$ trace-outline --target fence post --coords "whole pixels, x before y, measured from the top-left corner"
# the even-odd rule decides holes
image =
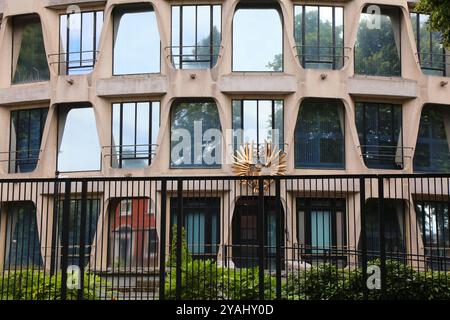
[[[264,179],[259,177],[258,182],[258,208],[257,223],[258,245],[258,251],[259,283],[258,281],[259,289],[259,299],[263,301],[265,296],[264,293],[264,262],[265,240],[264,236],[265,230],[265,221],[266,215],[265,217],[264,200]]]
[[[61,236],[61,290],[61,300],[67,300],[67,279],[68,257],[69,233],[69,217],[70,213],[71,193],[71,181],[66,179],[65,183],[65,187],[63,207],[62,217]]]
[[[386,257],[385,236],[385,232],[384,209],[384,177],[378,177],[378,195],[379,199],[378,204],[379,231],[380,247],[380,258],[381,262],[380,266],[381,276],[381,294],[384,299],[386,291]]]
[[[80,279],[79,277],[80,284],[80,288],[78,291],[78,300],[84,300],[84,285],[85,253],[86,227],[87,199],[87,181],[83,179],[82,183],[81,194],[80,231],[80,240],[79,257]],[[74,218],[77,219],[77,217]]]
[[[160,263],[159,286],[159,296],[160,300],[164,300],[165,290],[164,292],[165,286],[165,276],[166,242],[166,223],[167,189],[167,180],[162,178],[161,185],[161,204],[160,213],[161,217],[160,232]]]
[[[54,183],[53,202],[53,210],[52,225],[51,242],[51,246],[50,269],[50,275],[53,276],[57,270],[57,242],[58,220],[59,215],[58,212],[58,204],[60,183],[58,179],[55,179]]]
[[[366,230],[365,207],[365,178],[361,177],[359,182],[360,186],[360,210],[361,232],[361,238],[362,260],[362,278],[363,298],[366,299],[368,298],[367,277],[367,240]]]
[[[177,239],[176,246],[176,300],[180,300],[182,291],[182,267],[181,269],[182,263],[182,245],[183,241],[182,236],[182,228],[184,223],[183,204],[183,180],[178,178],[177,183],[177,236],[176,241]]]
[[[275,190],[276,212],[276,299],[281,299],[281,277],[282,255],[282,248],[284,237],[284,230],[283,217],[281,209],[281,198],[280,194],[281,192],[280,184],[280,180],[278,177],[275,181]]]

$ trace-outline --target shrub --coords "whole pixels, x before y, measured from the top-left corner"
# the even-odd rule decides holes
[[[7,272],[0,281],[0,288],[2,288],[1,300],[61,300],[62,275],[60,274],[50,276],[42,271],[38,271],[29,269]],[[84,299],[95,300],[99,299],[96,288],[105,287],[109,284],[100,277],[90,273],[85,273],[84,278],[84,285],[83,289]],[[78,293],[77,289],[67,289],[67,299],[75,301],[78,297]]]

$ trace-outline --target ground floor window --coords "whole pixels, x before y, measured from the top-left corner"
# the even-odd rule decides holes
[[[259,262],[258,250],[260,238],[258,231],[258,223],[264,223],[264,267],[271,270],[275,270],[276,264],[276,233],[277,203],[275,197],[264,197],[264,221],[259,221],[259,215],[262,210],[259,206],[258,201],[258,196],[240,197],[236,203],[233,216],[232,225],[233,239],[231,249],[232,259],[236,267],[256,267]],[[280,210],[283,214],[282,204],[279,203]],[[282,225],[280,230],[285,230]]]
[[[383,199],[382,210],[384,225],[384,237],[386,256],[389,259],[404,259],[406,247],[405,238],[405,220],[404,215],[405,209],[404,200]],[[369,199],[365,205],[363,214],[365,215],[366,227],[365,225],[368,259],[375,259],[380,257],[380,228],[379,203],[378,199]]]
[[[418,224],[418,228],[420,232],[425,250],[425,254],[427,258],[428,265],[432,268],[438,270],[448,270],[450,267],[448,260],[450,252],[450,238],[449,215],[449,202],[443,201],[417,201],[415,205],[416,209]]]
[[[189,253],[195,258],[214,258],[217,254],[220,241],[220,198],[183,198],[183,214],[184,220],[183,225],[185,232],[186,240]],[[173,226],[177,224],[178,216],[178,198],[171,198],[171,239],[173,235]]]
[[[152,203],[150,198],[128,198],[126,199],[115,199],[112,203],[110,209],[109,238],[110,236],[109,247],[109,266],[115,270],[119,270],[129,268],[147,268],[157,265],[158,240],[155,215],[152,209]]]
[[[63,226],[63,220],[64,200],[59,201],[57,205],[58,225],[58,242],[59,250],[61,250],[63,245],[62,241],[64,233],[68,232],[68,265],[81,265],[80,259],[82,256],[80,252],[81,245],[84,244],[84,265],[88,265],[91,257],[91,251],[94,245],[97,228],[98,219],[100,214],[100,199],[86,199],[86,210],[83,211],[82,199],[74,199],[70,201],[69,209],[68,224]],[[100,253],[99,256],[94,258],[100,260]]]
[[[297,227],[298,229],[297,238],[299,245],[299,254],[303,259],[309,263],[324,262],[341,263],[345,262],[345,248],[347,239],[346,230],[345,199],[323,198],[297,198]]]
[[[36,208],[32,202],[15,202],[2,205],[2,210],[4,207],[6,212],[5,223],[0,228],[0,239],[4,238],[4,242],[0,241],[5,250],[4,269],[18,269],[36,267],[42,266],[42,262],[36,213]]]

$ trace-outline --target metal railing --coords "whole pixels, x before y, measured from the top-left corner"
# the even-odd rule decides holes
[[[219,57],[221,56],[220,53],[222,46],[207,46],[196,45],[192,46],[169,46],[164,48],[167,53],[167,58],[169,58],[175,68],[180,69],[203,69],[212,68],[216,64]]]
[[[397,146],[377,145],[361,145],[356,147],[361,150],[360,156],[366,161],[376,161],[394,164],[403,167],[406,158],[411,159],[413,153],[414,147]]]
[[[297,45],[293,47],[296,51],[296,56],[301,64],[305,68],[328,69],[323,67],[329,65],[329,69],[341,69],[345,64],[346,60],[351,59],[348,52],[352,51],[352,47],[334,46],[312,45]]]
[[[102,146],[102,157],[110,158],[110,162],[113,168],[122,168],[125,161],[142,160],[147,160],[149,166],[151,162],[155,157],[158,148],[158,144],[138,144],[134,145],[120,145]]]
[[[48,56],[50,65],[58,64],[58,70],[59,74],[70,74],[78,72],[85,72],[86,69],[91,70],[93,69],[98,58],[100,51],[87,50],[89,51],[81,51],[65,52],[54,54],[49,54]]]
[[[33,171],[37,164],[40,159],[40,155],[43,151],[40,149],[25,149],[21,150],[9,151],[0,152],[0,163],[8,163],[8,173],[14,173],[21,172],[21,170],[19,170],[20,166],[25,166],[30,165],[33,167],[32,170],[27,170],[22,172],[27,172]]]
[[[438,53],[426,52],[417,52],[416,54],[418,61],[419,66],[420,65],[421,69],[430,73],[437,75],[444,76],[448,76],[448,71],[450,68],[450,54],[444,53]]]
[[[416,296],[419,292],[409,292],[407,282],[428,279],[425,288],[445,287],[450,266],[450,230],[447,223],[450,203],[450,174],[392,175],[342,175],[266,176],[171,176],[28,179],[1,179],[0,187],[0,300],[64,299],[143,300],[168,299],[313,299],[314,295],[308,288],[314,287],[313,279],[324,281],[322,291],[332,286],[334,299],[347,299],[349,294],[360,299],[394,299],[401,289],[402,297]],[[380,288],[367,287],[367,279],[374,269],[378,269]],[[65,286],[75,273],[79,282],[73,286]],[[244,181],[259,181],[256,190]],[[126,199],[129,205],[125,208],[120,204]],[[253,283],[244,289],[241,283]],[[401,278],[414,273],[414,277]]]

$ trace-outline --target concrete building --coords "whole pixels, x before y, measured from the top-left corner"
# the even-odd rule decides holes
[[[105,226],[118,219],[102,219],[112,204],[127,199],[157,216],[146,222],[150,237],[139,235],[139,241],[153,242],[136,248],[159,248],[155,243],[164,228],[167,247],[177,205],[178,177],[207,177],[204,181],[184,181],[185,225],[190,251],[199,256],[214,256],[228,265],[252,265],[255,251],[231,248],[238,243],[258,243],[256,233],[258,185],[249,186],[210,177],[236,176],[234,152],[243,145],[258,145],[253,151],[259,157],[268,143],[282,148],[286,161],[282,174],[308,176],[308,188],[288,180],[282,181],[280,198],[285,219],[285,246],[291,248],[305,246],[319,247],[312,255],[329,246],[357,250],[360,245],[361,220],[359,207],[361,186],[354,176],[374,174],[448,173],[450,169],[450,58],[437,33],[428,31],[426,25],[427,15],[414,13],[414,1],[398,0],[299,1],[283,0],[152,1],[122,0],[0,0],[0,127],[4,128],[0,137],[0,178],[7,184],[8,179],[72,179],[72,202],[83,198],[81,178],[90,179],[84,197],[98,199],[99,221],[90,225],[93,233],[85,245],[96,252],[86,251],[86,258],[106,256],[90,264],[104,269],[119,265],[114,256],[142,256],[131,249],[110,249],[111,243],[120,243],[130,235],[111,241]],[[427,255],[432,247],[445,248],[449,238],[443,240],[433,231],[423,231],[418,219],[432,204],[420,195],[438,195],[443,215],[448,218],[449,179],[443,179],[435,186],[424,186],[393,179],[383,181],[388,199],[385,208],[391,222],[386,240],[391,251]],[[24,184],[14,192],[2,188],[2,210],[0,266],[6,267],[15,226],[7,219],[16,204],[26,201],[34,202],[42,262],[46,269],[51,268],[49,247],[55,246],[51,228],[42,225],[51,223],[58,199],[64,202],[64,195],[42,182],[36,186],[36,195]],[[150,177],[151,181],[130,180],[135,189],[119,190],[111,182],[101,185],[99,178],[135,178]],[[366,188],[369,210],[377,210],[369,199],[378,197],[378,184],[368,179]],[[275,213],[274,186],[268,191],[265,208]],[[164,192],[164,200],[159,176],[173,179]],[[345,253],[347,265],[358,265],[358,258]],[[341,182],[320,179],[331,176],[343,176]],[[220,137],[207,132],[208,128],[223,132]],[[434,226],[445,234],[450,232],[448,224],[442,228]],[[267,235],[271,234],[272,221],[269,213]],[[168,218],[163,229],[161,215],[165,212]],[[68,240],[74,248],[79,240],[75,237]],[[236,214],[244,207],[255,212]],[[296,260],[294,249],[285,256]],[[150,204],[140,204],[143,197],[150,199]],[[145,265],[159,266],[159,260]],[[246,227],[245,233],[233,224]],[[301,260],[312,261],[306,254]],[[306,189],[315,191],[310,197]]]

